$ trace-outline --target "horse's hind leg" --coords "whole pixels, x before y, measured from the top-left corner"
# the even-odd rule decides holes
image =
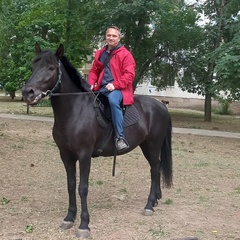
[[[159,161],[160,153],[160,148],[156,150],[156,146],[154,143],[155,147],[151,147],[152,144],[148,142],[143,142],[140,146],[145,157],[148,161],[150,165],[151,181],[151,186],[147,204],[146,203],[144,214],[147,215],[152,215],[154,211],[153,207],[157,206],[158,202],[158,201],[162,196],[160,182],[160,159]]]
[[[69,198],[69,206],[67,215],[64,219],[63,223],[59,226],[63,229],[68,229],[72,227],[74,223],[76,216],[77,211],[76,198],[76,165],[77,157],[73,154],[71,152],[65,151],[60,151],[61,158],[64,164],[67,176],[67,183]]]

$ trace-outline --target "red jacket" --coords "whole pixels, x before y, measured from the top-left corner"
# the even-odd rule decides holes
[[[131,53],[123,46],[115,50],[111,54],[115,55],[110,59],[110,68],[114,79],[113,84],[116,90],[122,90],[123,100],[123,105],[129,105],[134,102],[133,91],[133,86],[132,86],[135,76],[135,70],[136,66],[135,61]],[[105,47],[97,51],[96,52],[92,67],[90,71],[88,76],[88,80],[89,84],[94,86],[93,90],[97,92],[100,88],[105,68],[101,71],[103,64],[99,60],[102,53],[106,48],[106,45]]]

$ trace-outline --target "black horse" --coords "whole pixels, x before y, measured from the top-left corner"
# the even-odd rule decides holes
[[[90,89],[89,85],[80,75],[64,55],[64,48],[61,44],[55,53],[48,51],[42,51],[39,45],[35,45],[36,56],[32,64],[32,75],[22,90],[24,101],[31,105],[37,104],[39,100],[48,95],[50,96],[54,117],[53,137],[60,151],[60,155],[66,170],[68,187],[69,201],[69,206],[67,215],[61,225],[62,229],[68,229],[73,226],[77,214],[76,197],[76,162],[79,161],[80,171],[80,175],[79,192],[81,200],[81,221],[76,236],[82,238],[90,236],[89,221],[89,214],[87,204],[87,200],[91,162],[91,158],[98,155],[105,156],[112,156],[116,153],[113,138],[113,132],[108,130],[100,120],[101,116],[99,109],[96,105],[96,96]],[[170,115],[165,105],[158,101],[150,97],[144,96],[135,96],[135,103],[134,101],[135,112],[131,114],[136,114],[135,123],[124,128],[125,135],[130,147],[130,148],[120,154],[124,154],[134,149],[139,145],[145,157],[149,162],[151,170],[151,185],[150,192],[144,212],[146,216],[153,214],[153,209],[158,203],[158,201],[162,196],[160,180],[162,178],[164,187],[170,188],[172,184],[172,151],[171,147],[172,135],[172,127]]]

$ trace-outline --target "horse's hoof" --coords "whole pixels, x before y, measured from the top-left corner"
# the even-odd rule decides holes
[[[78,229],[76,233],[76,237],[79,238],[86,238],[90,237],[90,231],[87,229]]]
[[[152,216],[154,213],[154,211],[149,209],[144,209],[143,214],[143,215],[148,216]]]
[[[63,221],[63,222],[60,226],[61,229],[66,230],[71,228],[72,226],[73,228],[74,222],[67,221]]]

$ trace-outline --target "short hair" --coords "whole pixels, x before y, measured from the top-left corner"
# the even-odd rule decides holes
[[[112,25],[108,27],[106,31],[107,33],[108,29],[110,29],[111,28],[116,30],[120,33],[119,34],[121,38],[121,33],[120,29],[116,26],[114,25]]]

